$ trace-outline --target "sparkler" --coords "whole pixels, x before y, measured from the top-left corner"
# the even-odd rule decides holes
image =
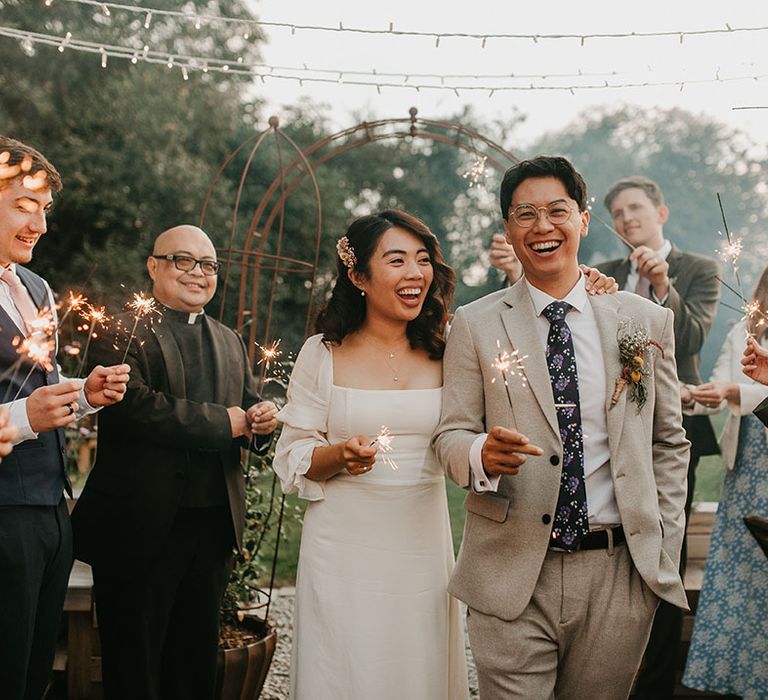
[[[392,451],[392,443],[395,437],[386,425],[382,425],[380,431],[369,446],[378,445],[382,453],[388,453]],[[399,468],[396,462],[389,457],[385,456],[382,456],[382,461],[393,470],[398,470]]]
[[[760,308],[757,301],[748,302],[746,297],[739,273],[739,258],[743,250],[743,239],[732,237],[727,222],[720,194],[716,194],[727,242],[718,252],[723,261],[731,264],[738,289],[733,288],[718,276],[716,277],[725,287],[738,296],[742,303],[740,310],[743,314],[742,319],[746,324],[747,329],[746,338],[754,337],[754,333],[749,330],[753,320],[758,316],[762,317],[757,321],[757,326],[763,325],[768,317]],[[722,232],[718,231],[719,236],[723,236]]]
[[[254,342],[260,353],[260,358],[256,364],[264,367],[262,383],[277,382],[286,387],[290,377],[290,372],[284,365],[280,358],[283,356],[283,351],[278,348],[283,340],[277,339],[267,346]],[[291,353],[289,353],[286,359],[292,359]]]
[[[518,350],[513,347],[511,352],[501,349],[500,341],[497,339],[496,344],[499,351],[496,358],[491,365],[492,369],[497,370],[500,374],[505,386],[509,387],[508,375],[518,376],[524,389],[527,385],[527,377],[525,373],[524,361],[529,355],[520,356]],[[496,376],[490,381],[495,384]]]
[[[470,189],[480,183],[481,179],[485,178],[487,174],[486,167],[487,156],[483,155],[478,157],[473,163],[469,170],[462,174],[463,179],[469,180],[469,187]]]
[[[59,326],[62,326],[65,320],[71,312],[80,312],[87,302],[86,297],[82,294],[76,294],[70,290],[67,300],[63,303],[66,305],[66,310],[59,320]]]
[[[614,227],[609,224],[598,214],[594,211],[592,205],[595,201],[595,197],[591,197],[587,206],[588,211],[590,211],[592,217],[598,221],[612,233],[614,234],[617,239],[632,251],[633,251],[637,248],[633,245],[617,231]]]
[[[125,351],[122,358],[121,363],[125,363],[126,358],[135,335],[136,330],[139,320],[144,317],[155,313],[159,313],[155,300],[151,297],[146,296],[142,291],[134,294],[132,300],[128,303],[128,307],[134,312],[134,322]]]
[[[37,365],[49,372],[53,370],[53,364],[51,360],[56,346],[55,340],[51,337],[39,333],[23,339],[17,337],[12,341],[19,355],[19,359],[13,366],[14,374],[24,360],[31,361],[32,365],[24,380],[11,400],[14,401],[18,398]],[[6,402],[13,383],[11,383],[2,402]]]
[[[80,377],[82,371],[85,365],[88,351],[90,345],[91,339],[97,335],[94,330],[98,325],[105,326],[108,319],[105,307],[98,308],[88,303],[88,310],[83,316],[90,321],[88,328],[86,343],[84,347],[81,359],[76,376]]]

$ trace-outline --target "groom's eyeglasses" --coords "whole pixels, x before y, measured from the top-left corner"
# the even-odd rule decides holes
[[[213,276],[217,275],[220,268],[220,263],[209,260],[199,260],[189,256],[168,254],[168,255],[154,255],[150,256],[159,260],[165,260],[172,261],[176,269],[180,271],[190,272],[199,264],[203,274],[207,276]]]
[[[548,221],[552,224],[557,225],[564,224],[568,219],[572,212],[572,208],[566,201],[555,201],[544,207],[536,207],[531,204],[524,203],[517,206],[509,213],[517,225],[523,228],[529,228],[533,226],[538,222],[539,216],[539,212],[543,211]]]

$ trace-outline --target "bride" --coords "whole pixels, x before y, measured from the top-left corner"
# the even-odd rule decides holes
[[[288,391],[288,402],[279,415],[284,424],[273,465],[286,492],[297,492],[310,502],[305,513],[297,578],[290,695],[295,700],[465,700],[469,697],[462,626],[457,602],[445,592],[453,561],[444,477],[429,444],[440,415],[444,329],[455,284],[453,271],[444,263],[437,240],[425,224],[407,213],[393,210],[356,219],[338,245],[338,277],[330,300],[317,322],[318,334],[307,340],[296,361]],[[392,433],[391,451],[385,453],[372,441],[385,424]]]

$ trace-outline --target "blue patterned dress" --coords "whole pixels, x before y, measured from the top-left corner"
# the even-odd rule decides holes
[[[739,440],[734,470],[727,472],[712,537],[683,683],[690,688],[738,695],[747,700],[768,699],[768,560],[741,519],[749,513],[768,514],[768,448],[765,437],[765,426],[753,415],[741,417]]]

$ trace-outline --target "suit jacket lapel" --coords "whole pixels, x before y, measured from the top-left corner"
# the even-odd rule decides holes
[[[624,290],[626,286],[630,268],[630,262],[628,258],[625,258],[618,266],[615,272],[614,276],[619,287],[619,289]]]
[[[175,396],[182,399],[186,399],[186,388],[184,376],[184,367],[179,349],[174,337],[167,324],[162,322],[153,325],[152,331],[158,342],[166,369],[166,374],[170,393]]]
[[[227,361],[227,346],[221,329],[212,321],[206,315],[203,319],[205,329],[210,339],[210,345],[214,367],[212,368],[215,373],[215,387],[214,391],[215,403],[227,406],[231,404],[231,401],[227,395],[228,384]],[[240,405],[241,397],[236,398],[236,404]]]
[[[621,373],[621,365],[620,361],[617,336],[620,323],[630,318],[621,313],[621,303],[615,295],[589,297],[595,317],[600,337],[606,376],[606,410],[609,446],[611,454],[616,454],[622,434],[627,401],[628,387],[621,394],[616,405],[611,408],[611,400],[617,379]]]
[[[544,351],[539,333],[533,305],[524,282],[522,280],[509,289],[503,300],[510,307],[502,312],[501,320],[512,347],[517,349],[520,357],[526,357],[524,364],[528,387],[523,391],[529,392],[533,395],[555,435],[559,436],[559,431],[550,378]],[[514,404],[511,385],[507,390],[510,400]],[[514,377],[510,379],[510,384],[519,380]],[[502,351],[504,347],[502,339]]]
[[[668,275],[672,286],[676,283],[679,273],[683,271],[680,265],[682,258],[680,251],[673,244],[669,254],[667,257],[667,261],[669,265]]]

